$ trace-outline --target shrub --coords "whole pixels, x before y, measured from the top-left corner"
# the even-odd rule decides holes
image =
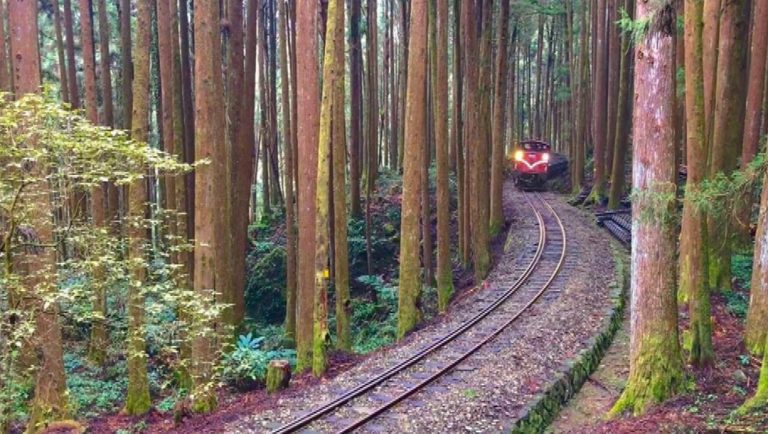
[[[223,357],[221,368],[222,379],[229,385],[243,391],[253,389],[264,384],[268,365],[271,360],[278,359],[287,359],[294,367],[296,362],[296,354],[294,350],[281,349],[269,351],[262,350],[261,346],[265,339],[264,337],[254,337],[250,334],[239,336],[234,349]]]

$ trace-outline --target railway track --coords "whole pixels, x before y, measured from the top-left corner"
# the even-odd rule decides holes
[[[428,344],[408,358],[333,399],[311,410],[299,418],[274,430],[274,434],[296,432],[317,423],[333,421],[330,425],[333,432],[346,433],[359,429],[380,416],[391,408],[422,390],[431,383],[450,372],[508,328],[545,295],[562,268],[565,259],[567,240],[565,228],[556,211],[539,194],[526,194],[526,198],[535,216],[539,231],[535,249],[531,246],[523,255],[523,270],[518,276],[510,275],[508,280],[498,279],[494,288],[489,289],[489,295],[473,305],[474,315],[449,333]],[[337,416],[341,411],[366,398],[369,405],[372,400],[377,406],[358,416]]]

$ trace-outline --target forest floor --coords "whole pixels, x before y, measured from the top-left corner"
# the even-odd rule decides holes
[[[578,393],[561,412],[547,433],[626,433],[715,432],[768,432],[768,415],[763,410],[740,418],[731,413],[755,392],[761,360],[748,356],[742,341],[744,326],[743,314],[744,302],[748,297],[746,291],[737,287],[733,293],[712,295],[713,338],[716,360],[712,368],[698,370],[688,366],[688,371],[691,376],[691,389],[661,405],[655,406],[642,416],[636,417],[627,415],[610,420],[606,420],[606,415],[623,390],[629,370],[629,318],[625,319],[623,328],[618,332],[614,341],[600,365]],[[687,308],[683,307],[681,311],[680,332],[683,337],[688,321]]]

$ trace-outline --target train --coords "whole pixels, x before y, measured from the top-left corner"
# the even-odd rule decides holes
[[[515,184],[518,188],[525,189],[542,189],[547,181],[563,174],[567,171],[568,163],[567,158],[561,154],[552,152],[551,145],[545,141],[539,140],[525,140],[518,143],[513,152],[512,157],[512,173]]]

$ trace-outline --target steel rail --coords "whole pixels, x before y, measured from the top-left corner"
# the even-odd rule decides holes
[[[505,302],[525,284],[535,268],[540,262],[546,242],[546,227],[541,214],[526,195],[526,200],[531,207],[537,220],[539,231],[538,246],[533,258],[517,281],[497,299],[472,318],[438,340],[419,351],[407,359],[389,368],[383,372],[346,392],[333,400],[323,404],[299,418],[274,430],[271,434],[281,434],[294,432],[308,425],[376,387],[406,369],[416,364],[427,356],[451,342],[481,321]]]
[[[550,286],[559,273],[565,260],[567,239],[564,226],[560,218],[552,206],[537,195],[541,201],[551,212],[555,218],[563,237],[561,253],[559,260],[554,270],[551,275],[534,297],[530,300],[514,315],[506,321],[492,333],[479,342],[443,368],[408,389],[394,398],[375,409],[369,414],[357,420],[350,425],[338,431],[339,434],[348,433],[366,424],[394,406],[418,392],[431,383],[452,370],[458,365],[476,352],[485,345],[494,339],[506,329],[514,322],[538,300]]]

